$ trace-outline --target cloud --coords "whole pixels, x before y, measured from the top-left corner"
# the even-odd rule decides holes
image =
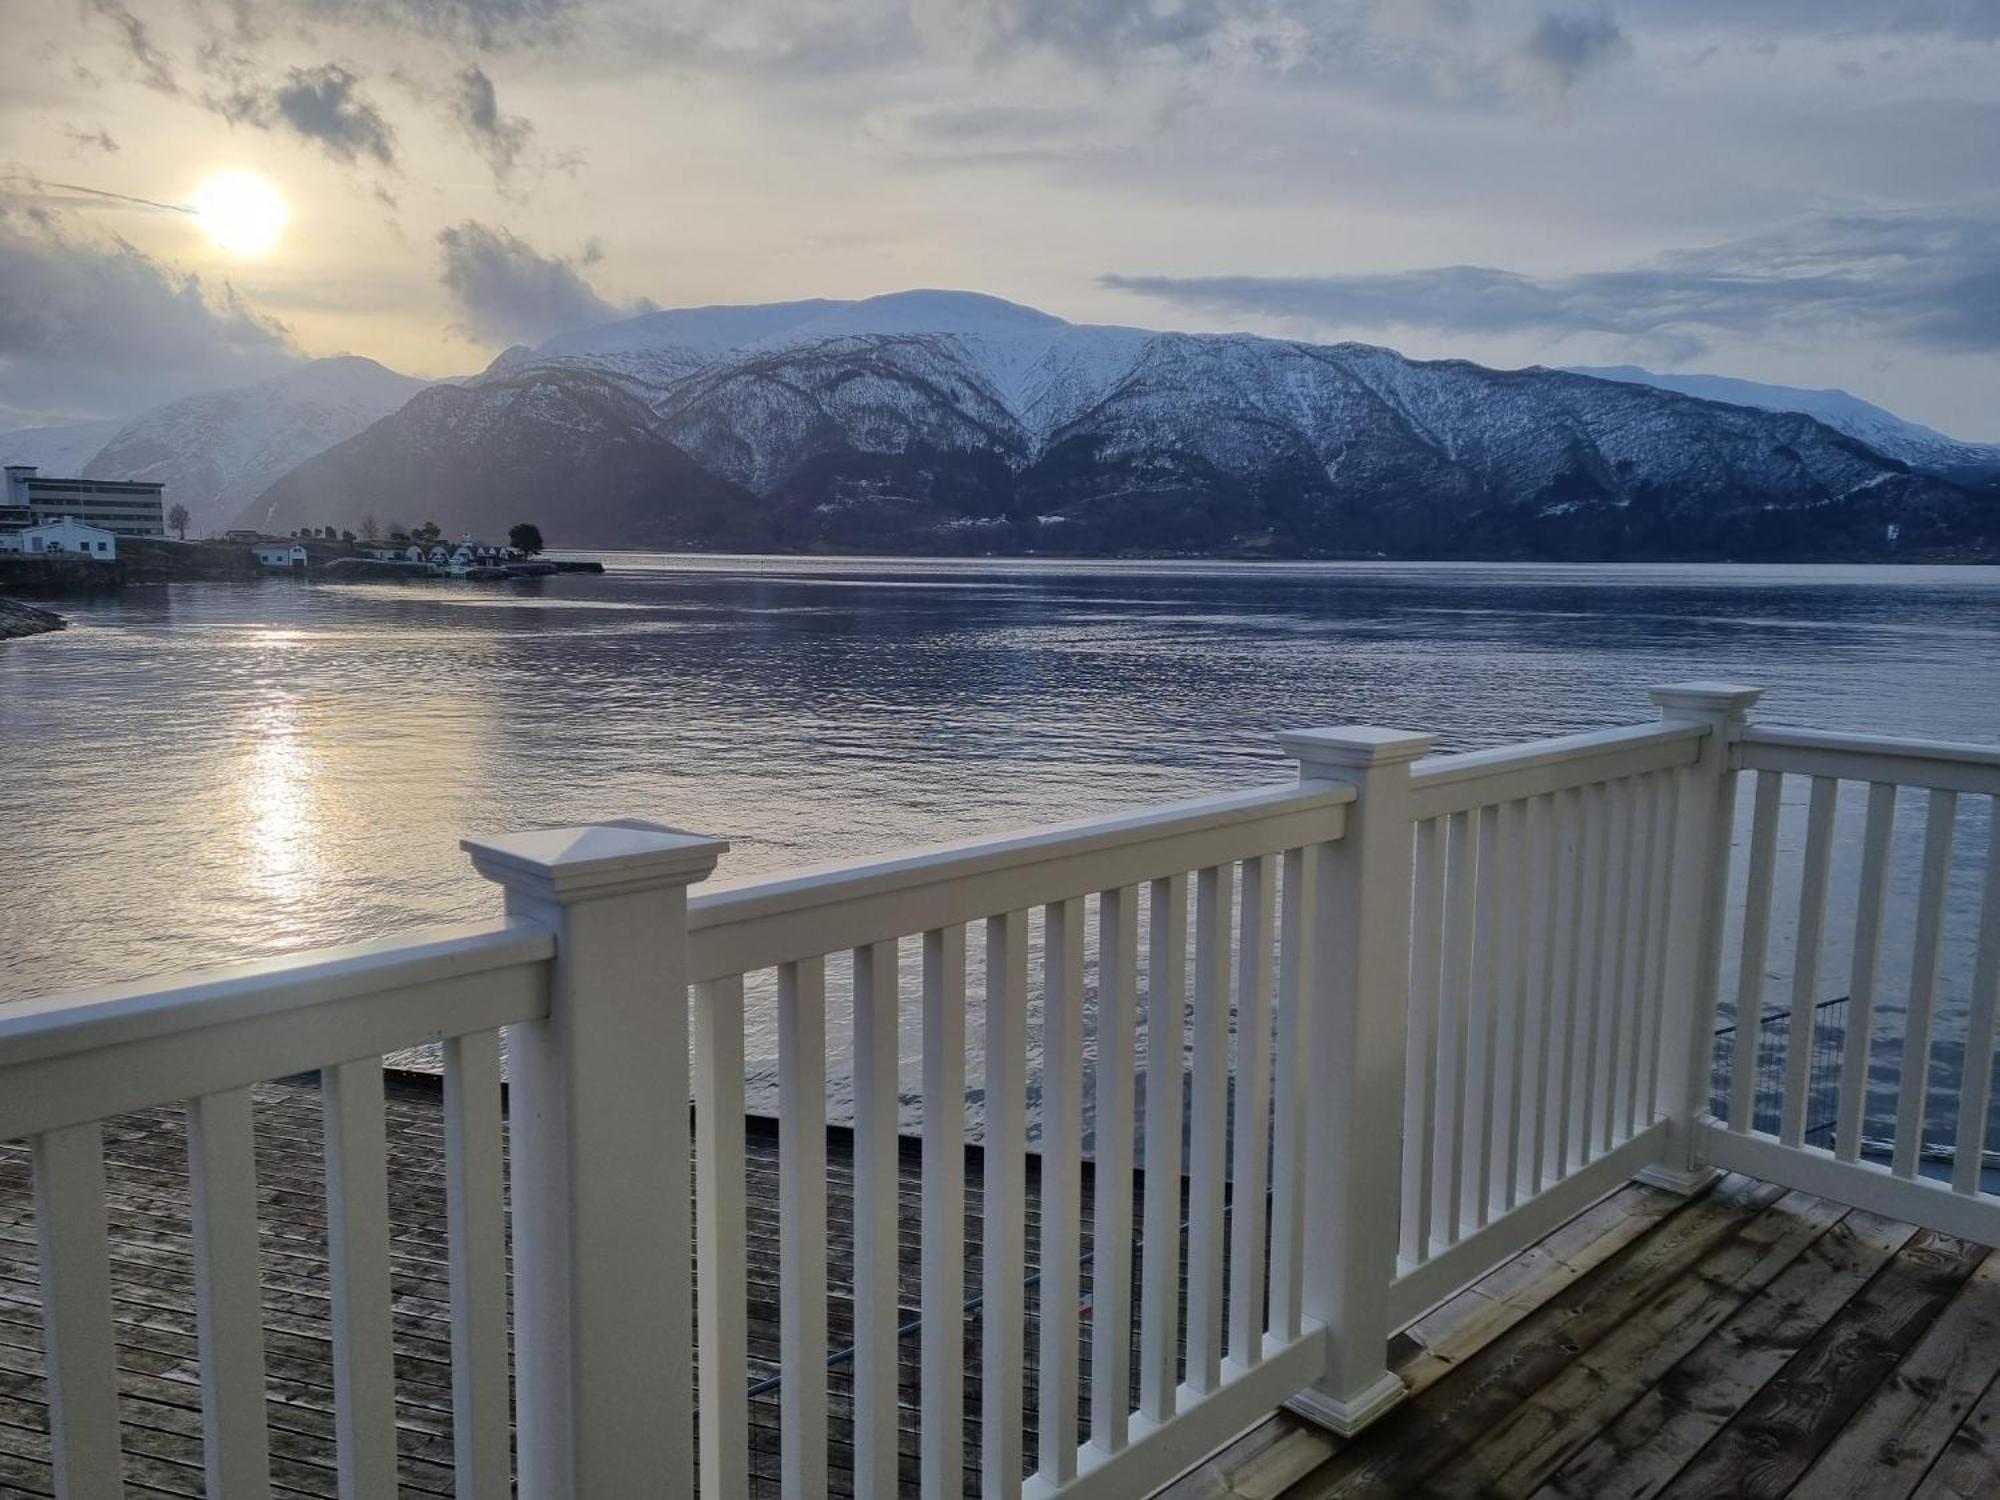
[[[1796,34],[1815,41],[1831,37],[1938,36],[1977,41],[2000,41],[2000,8],[1990,0],[1759,0],[1751,5],[1738,0],[1626,0],[1627,18],[1669,28],[1734,30],[1761,35]]]
[[[505,115],[499,109],[494,85],[484,70],[475,64],[466,66],[458,76],[454,110],[455,117],[487,160],[497,181],[504,181],[510,177],[533,134],[533,124],[524,117]]]
[[[0,412],[11,426],[123,414],[194,391],[247,383],[279,372],[302,358],[285,326],[249,308],[227,283],[218,288],[163,264],[121,240],[77,234],[69,221],[45,208],[0,199],[0,376]]]
[[[1241,63],[1282,68],[1303,62],[1325,34],[1328,14],[1352,9],[1308,0],[931,0],[916,7],[933,38],[971,38],[980,51],[990,55],[1032,50],[1052,53],[1096,67],[1114,67],[1145,59]],[[1340,29],[1352,23],[1339,15]]]
[[[395,163],[395,133],[376,107],[359,91],[360,78],[339,64],[330,63],[311,68],[291,68],[284,84],[249,101],[247,119],[267,129],[280,122],[304,140],[314,141],[332,158],[352,165],[367,156],[385,167]]]
[[[595,262],[602,254],[594,243],[576,258],[544,255],[505,228],[468,220],[437,235],[442,262],[441,279],[461,315],[463,331],[479,341],[498,344],[537,343],[557,333],[650,310],[650,301],[622,307],[599,296],[579,269]]]
[[[278,0],[308,21],[363,22],[403,28],[448,40],[488,48],[549,42],[567,36],[574,23],[579,0]]]
[[[127,54],[135,65],[143,83],[158,92],[173,94],[180,90],[168,59],[155,44],[148,25],[118,0],[90,0],[90,8],[116,25]]]
[[[76,127],[68,127],[64,133],[78,146],[99,151],[108,154],[117,154],[120,150],[120,144],[101,126],[92,130],[86,130]]]
[[[1528,87],[1559,108],[1572,85],[1587,74],[1630,52],[1630,46],[1620,28],[1607,12],[1599,11],[1576,13],[1547,12],[1539,17],[1513,56],[1513,65],[1526,78]]]
[[[1207,314],[1301,320],[1321,328],[1355,330],[1419,329],[1474,336],[1600,334],[1635,340],[1669,358],[1690,359],[1718,335],[1745,338],[1791,335],[1822,341],[1856,334],[1939,354],[2000,354],[2000,210],[1861,213],[1827,217],[1725,244],[1668,255],[1634,268],[1540,277],[1484,266],[1447,266],[1388,273],[1291,277],[1226,276],[1186,277],[1108,275],[1100,283]]]

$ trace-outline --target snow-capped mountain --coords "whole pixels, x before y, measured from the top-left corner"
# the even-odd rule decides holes
[[[1381,348],[1076,325],[994,297],[924,290],[863,300],[656,312],[560,336],[536,351],[514,350],[443,400],[435,390],[276,483],[252,511],[259,524],[355,523],[390,480],[437,499],[439,524],[491,532],[528,518],[562,541],[938,550],[1197,551],[1595,556],[1849,556],[1985,545],[1991,506],[1818,420],[1554,370],[1496,371],[1460,361],[1416,362]],[[549,466],[522,467],[541,444],[590,469],[593,485],[560,484]],[[592,454],[604,442],[621,454],[612,472]]]
[[[344,356],[317,360],[256,385],[192,396],[152,409],[116,430],[83,467],[84,476],[164,482],[167,503],[188,506],[193,535],[223,528],[264,489],[300,463],[363,430],[410,399],[425,383],[365,358]]]
[[[1983,478],[2000,472],[2000,444],[1967,442],[1906,419],[1841,390],[1785,387],[1729,377],[1700,374],[1661,374],[1634,366],[1574,367],[1572,372],[1609,380],[1647,385],[1704,399],[1773,411],[1799,412],[1810,416],[1920,470],[1950,478]]]
[[[121,420],[112,419],[23,429],[0,433],[0,465],[26,464],[34,466],[48,474],[67,476],[79,474],[83,466],[124,424]]]

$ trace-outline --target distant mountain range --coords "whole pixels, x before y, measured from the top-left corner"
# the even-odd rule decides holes
[[[204,530],[235,520],[272,529],[436,521],[449,533],[497,534],[532,519],[558,544],[959,553],[1485,556],[1554,558],[2000,556],[2000,448],[1958,442],[1842,394],[1637,371],[1492,370],[1461,361],[1412,361],[1384,348],[1079,325],[977,293],[919,291],[868,299],[657,311],[509,350],[472,380],[424,386],[365,360],[324,360],[266,386],[174,403],[127,424],[92,451],[88,471],[164,476]],[[45,428],[35,441],[84,446],[92,435]],[[0,457],[26,440],[0,434]]]
[[[1972,443],[1954,439],[1838,389],[1794,388],[1704,374],[1659,374],[1634,366],[1572,367],[1572,372],[1604,379],[1647,385],[1704,399],[1762,409],[1806,414],[1920,471],[1944,477],[1979,482],[2000,474],[2000,444]]]
[[[168,503],[188,506],[194,536],[227,527],[252,500],[293,468],[398,409],[427,384],[365,358],[346,356],[313,361],[257,385],[192,396],[154,408],[124,423],[93,423],[0,434],[0,461],[34,463],[48,472],[163,482]]]

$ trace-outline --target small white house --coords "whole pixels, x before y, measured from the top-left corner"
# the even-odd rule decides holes
[[[273,543],[262,543],[253,549],[257,561],[261,567],[283,570],[303,570],[308,566],[309,556],[307,549],[296,543]]]
[[[117,541],[115,533],[66,517],[61,519],[0,534],[0,549],[32,555],[78,555],[105,562],[116,561]]]

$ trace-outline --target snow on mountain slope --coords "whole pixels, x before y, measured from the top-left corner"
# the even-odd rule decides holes
[[[185,504],[191,513],[190,533],[197,535],[224,528],[249,501],[298,464],[357,433],[405,403],[426,384],[364,358],[345,356],[318,360],[257,385],[193,396],[153,409],[119,428],[84,466],[85,477],[163,481],[168,505]]]
[[[860,301],[647,314],[506,354],[447,403],[415,405],[308,466],[313,483],[278,486],[260,515],[351,524],[340,508],[411,463],[416,484],[451,487],[461,469],[486,476],[463,500],[467,524],[490,530],[527,516],[576,544],[616,543],[634,536],[693,544],[948,550],[1150,550],[1573,556],[1874,556],[1912,547],[1976,552],[2000,545],[1990,507],[1963,488],[1909,470],[1856,437],[1798,411],[1772,411],[1556,370],[1497,371],[1461,361],[1414,362],[1384,348],[1075,325],[1005,301],[965,293],[917,292]],[[618,443],[644,461],[603,467],[584,513],[552,514],[549,483],[524,481],[535,441],[571,450],[565,423],[616,404]],[[505,443],[517,462],[495,470],[486,449]]]
[[[1700,374],[1661,374],[1633,366],[1575,367],[1571,372],[1609,381],[1647,385],[1708,400],[1774,411],[1801,412],[1921,470],[1953,477],[1975,477],[2000,472],[2000,444],[1965,442],[1904,418],[1839,389],[1790,388],[1729,377]]]
[[[113,419],[17,430],[0,433],[0,465],[26,464],[35,466],[48,475],[78,476],[86,462],[124,425],[121,420]]]

